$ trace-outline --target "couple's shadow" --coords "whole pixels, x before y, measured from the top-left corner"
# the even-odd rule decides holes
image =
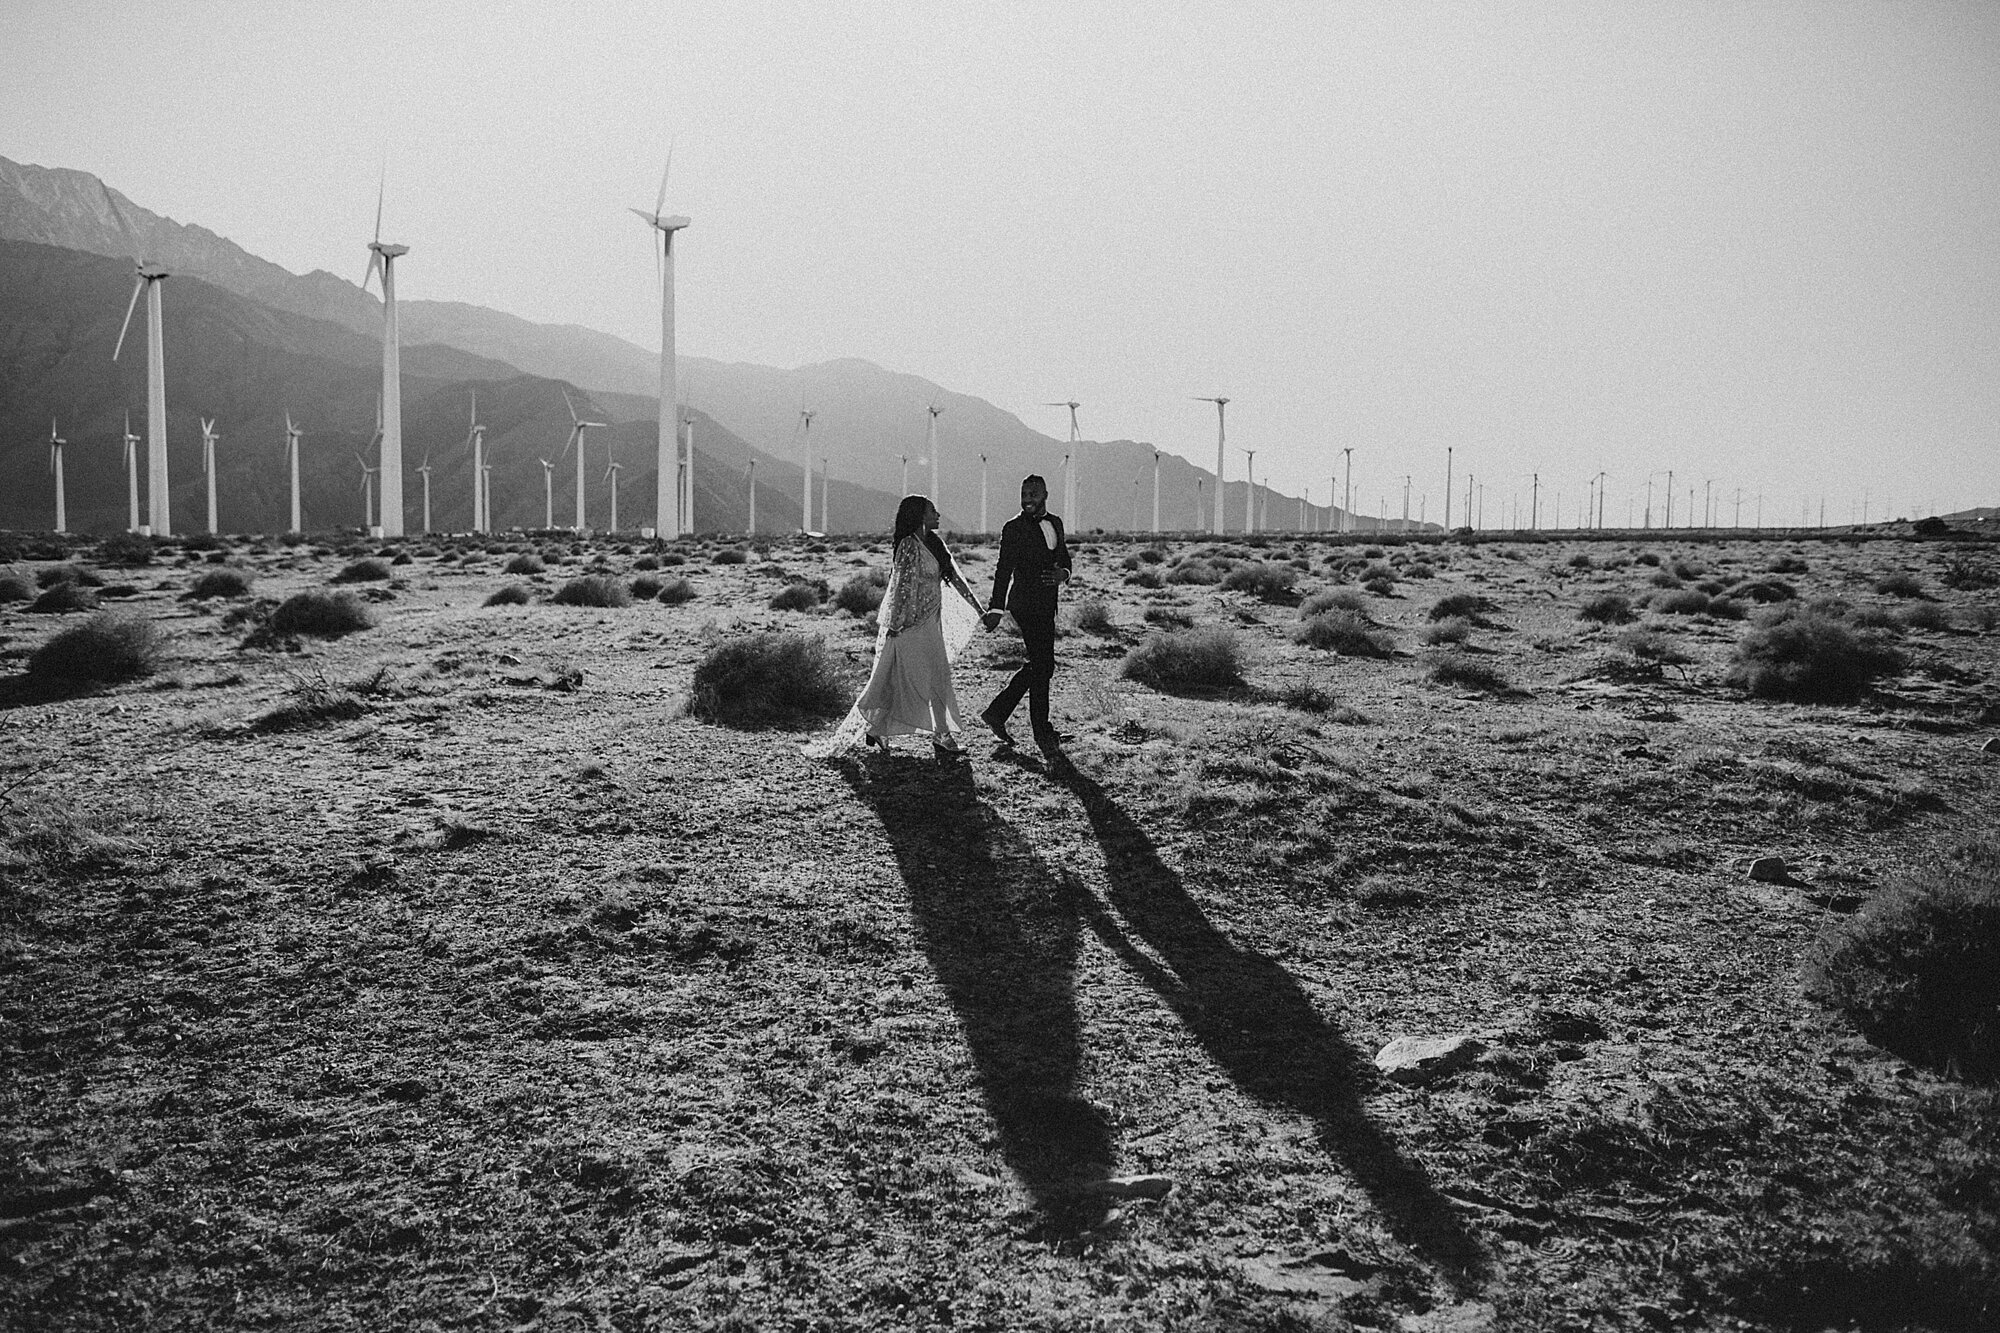
[[[1369,1118],[1360,1098],[1374,1079],[1369,1065],[1281,965],[1224,935],[1205,915],[1136,821],[1092,779],[1059,757],[1043,769],[1023,761],[1023,781],[1047,780],[1079,801],[1102,852],[1108,885],[1103,899],[1048,865],[1032,842],[980,799],[966,767],[923,776],[843,766],[849,781],[879,817],[909,892],[918,937],[962,1023],[1006,1157],[1054,1228],[1088,1227],[1102,1216],[1102,1196],[1089,1188],[1115,1161],[1109,1125],[1076,1088],[1082,1041],[1074,982],[1081,935],[1086,928],[1160,997],[1246,1095],[1311,1119],[1322,1147],[1363,1188],[1399,1242],[1438,1267],[1460,1288],[1475,1284],[1486,1268],[1478,1247],[1425,1174]]]

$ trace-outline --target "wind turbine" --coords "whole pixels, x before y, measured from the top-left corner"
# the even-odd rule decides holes
[[[618,485],[618,473],[624,465],[614,460],[609,461],[605,478],[610,483],[610,532],[614,533],[618,530],[617,515]]]
[[[55,533],[67,533],[65,483],[63,461],[63,448],[68,442],[58,434],[56,419],[52,417],[50,441],[50,468],[54,476],[55,492]]]
[[[1218,446],[1216,475],[1218,483],[1218,494],[1214,509],[1212,532],[1218,537],[1224,533],[1224,520],[1222,500],[1225,459],[1225,412],[1229,397],[1202,397],[1198,396],[1193,400],[1214,402],[1218,409]],[[1197,479],[1198,493],[1197,518],[1199,518],[1199,479]]]
[[[1340,527],[1343,532],[1350,532],[1354,530],[1352,518],[1352,447],[1343,447],[1346,474],[1345,497]]]
[[[1152,531],[1156,536],[1161,530],[1161,452],[1157,448],[1153,452],[1153,498]]]
[[[630,209],[659,234],[660,244],[655,254],[662,306],[662,342],[659,377],[659,424],[656,483],[656,520],[658,536],[671,539],[681,536],[676,489],[678,445],[675,324],[674,234],[691,223],[687,216],[667,216],[663,211],[673,151],[670,145],[654,210]]]
[[[489,523],[485,485],[486,466],[484,460],[483,434],[485,428],[477,419],[476,390],[471,394],[471,411],[466,442],[472,452],[473,495],[472,530],[476,533],[488,531]]]
[[[906,496],[910,494],[908,486],[908,478],[910,457],[906,453],[897,455],[901,463],[901,488],[898,496]]]
[[[489,459],[479,466],[478,497],[482,514],[490,525],[491,519],[491,492],[490,477],[492,465]]]
[[[125,428],[123,437],[125,462],[128,475],[128,498],[129,516],[128,531],[137,533],[141,530],[139,500],[137,437],[130,432],[129,409],[125,418]]]
[[[1246,454],[1246,515],[1245,532],[1254,534],[1258,529],[1255,501],[1254,459],[1255,449],[1242,449]]]
[[[286,449],[289,466],[290,492],[290,525],[287,532],[301,532],[301,519],[299,469],[299,443],[301,434],[287,411],[286,418]]]
[[[552,482],[554,463],[549,460],[537,458],[545,472],[545,530],[553,528],[553,501]]]
[[[1062,516],[1067,530],[1081,531],[1077,513],[1077,475],[1080,463],[1077,412],[1080,403],[1074,400],[1051,402],[1043,405],[1068,407],[1070,418],[1069,448],[1064,460],[1064,508]]]
[[[802,509],[801,532],[812,532],[811,511],[811,473],[810,426],[813,418],[816,414],[815,410],[801,408],[803,449],[802,456]]]
[[[583,420],[578,417],[574,405],[565,389],[563,393],[566,406],[572,419],[572,429],[563,449],[564,455],[573,447],[576,452],[576,471],[575,530],[579,535],[586,531],[585,514],[585,468],[582,436],[584,431],[593,427],[604,428],[607,423]]]
[[[203,469],[206,480],[208,532],[212,535],[218,532],[217,495],[215,446],[219,437],[215,433],[213,419],[202,418],[201,422],[203,449]]]
[[[117,362],[142,290],[146,294],[148,344],[147,377],[147,425],[148,524],[145,530],[159,536],[171,535],[160,283],[169,275],[167,269],[138,256],[136,241],[108,189],[100,183],[120,227],[134,247],[135,283],[112,359]],[[136,497],[135,493],[133,531],[142,530],[136,520]]]
[[[416,471],[423,479],[423,533],[427,534],[432,530],[431,511],[431,469],[430,456],[427,452],[423,463]]]
[[[754,536],[756,529],[756,491],[755,472],[756,460],[754,456],[749,459],[746,471],[748,491],[748,520],[747,535]]]
[[[983,453],[979,455],[981,464],[980,505],[980,530],[982,534],[990,532],[988,501],[988,455]]]
[[[690,535],[696,531],[694,519],[695,420],[691,407],[682,404],[682,422],[685,428],[685,462],[680,469],[679,486],[680,514],[679,530]]]
[[[939,455],[937,440],[937,418],[943,409],[934,401],[927,406],[928,418],[928,439],[929,459],[931,470],[931,499],[934,506],[942,508]]]
[[[386,530],[376,531],[381,525],[381,512],[379,508],[370,504],[364,506],[364,529],[373,535],[388,536]],[[378,395],[375,429],[368,446],[369,451],[375,450],[384,439],[384,428],[383,397]],[[366,469],[368,465],[365,458],[357,454]],[[364,475],[364,485],[370,484],[371,478]],[[379,465],[374,471],[381,472]]]
[[[378,189],[378,206],[374,239],[368,246],[371,256],[362,287],[379,272],[384,304],[384,320],[381,407],[380,468],[382,479],[379,525],[385,537],[404,537],[402,474],[399,330],[393,271],[394,260],[408,252],[409,247],[380,241],[385,175],[382,187]]]
[[[370,465],[362,454],[356,453],[356,457],[362,468],[363,475],[361,489],[364,496],[364,528],[371,529],[377,526],[375,521],[374,482],[375,476],[382,469]]]

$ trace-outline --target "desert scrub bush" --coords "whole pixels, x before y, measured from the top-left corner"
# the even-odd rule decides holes
[[[1297,576],[1297,572],[1285,565],[1275,565],[1259,561],[1249,561],[1232,568],[1222,577],[1221,586],[1224,590],[1248,592],[1266,602],[1280,602],[1290,599]]]
[[[254,576],[250,571],[238,568],[225,567],[205,571],[194,580],[187,595],[192,600],[203,600],[219,597],[232,598],[248,595],[254,583]]]
[[[354,594],[345,591],[309,590],[286,599],[273,610],[266,626],[275,635],[337,638],[372,627],[375,621],[371,612]]]
[[[1126,656],[1119,669],[1123,677],[1162,691],[1207,691],[1243,687],[1243,649],[1234,629],[1220,626],[1201,627],[1152,633]]]
[[[503,567],[503,572],[512,575],[528,576],[543,573],[546,567],[540,556],[532,553],[521,553],[510,558]]]
[[[1659,593],[1648,602],[1648,609],[1656,613],[1674,615],[1696,615],[1708,613],[1713,602],[1709,594],[1693,589],[1679,587]]]
[[[1947,632],[1951,627],[1951,620],[1944,608],[1935,602],[1921,601],[1898,610],[1897,618],[1902,628],[1934,632]]]
[[[1885,595],[1911,599],[1921,598],[1925,596],[1923,584],[1916,576],[1906,571],[1894,571],[1875,580],[1872,586],[1875,592]]]
[[[815,611],[821,604],[821,595],[814,585],[804,582],[791,582],[772,595],[768,602],[769,609],[784,611]]]
[[[633,562],[634,571],[654,571],[661,568],[660,560],[656,556],[648,554],[641,556]]]
[[[1427,617],[1434,622],[1454,617],[1466,619],[1477,623],[1480,617],[1496,609],[1489,598],[1470,592],[1459,592],[1446,595],[1431,606]]]
[[[662,584],[657,594],[657,599],[661,604],[672,605],[683,604],[694,599],[698,595],[694,586],[687,577],[675,577],[667,580]]]
[[[648,574],[640,574],[630,579],[629,588],[631,596],[638,600],[650,600],[656,598],[663,586],[662,580],[656,576]]]
[[[606,574],[589,574],[567,581],[549,600],[556,605],[607,608],[620,608],[629,606],[632,601],[632,591],[622,579]]]
[[[1794,586],[1776,578],[1766,578],[1739,583],[1729,590],[1729,596],[1736,599],[1764,605],[1793,600],[1798,596]]]
[[[1829,933],[1808,965],[1808,985],[1815,997],[1843,1012],[1869,1039],[1915,1063],[1963,1078],[1985,1082],[2000,1080],[2000,837],[1985,833],[1945,849],[1945,854],[1916,861],[1856,915]]]
[[[149,537],[136,533],[121,533],[105,538],[100,544],[98,554],[100,560],[109,563],[132,566],[150,565],[155,555],[154,541]]]
[[[29,600],[36,595],[34,587],[27,578],[17,573],[11,572],[0,576],[0,604]]]
[[[41,613],[62,613],[84,610],[95,610],[98,606],[98,596],[92,589],[73,582],[66,581],[53,584],[45,588],[28,607],[30,611]]]
[[[1948,588],[1960,591],[1973,591],[2000,586],[2000,570],[1994,563],[1967,554],[1946,556],[1941,563],[1940,581]]]
[[[371,711],[355,689],[334,684],[321,672],[293,676],[284,702],[256,719],[250,724],[250,730],[259,733],[274,733],[301,729],[360,718]]]
[[[353,561],[332,577],[331,582],[341,584],[349,583],[387,581],[391,576],[391,568],[387,561],[370,557]]]
[[[1435,684],[1470,689],[1491,694],[1503,694],[1512,692],[1512,684],[1498,668],[1458,649],[1451,649],[1436,655],[1429,668],[1429,679]]]
[[[1328,611],[1345,610],[1365,615],[1367,610],[1367,600],[1356,590],[1344,588],[1322,590],[1312,594],[1303,601],[1299,609],[1302,620]]]
[[[747,547],[733,547],[717,551],[710,559],[711,565],[743,565],[748,563],[750,552]]]
[[[1116,633],[1106,604],[1101,599],[1087,599],[1076,604],[1071,613],[1071,620],[1075,629],[1088,633],[1105,634]]]
[[[1724,682],[1754,696],[1796,702],[1839,703],[1856,701],[1877,678],[1901,670],[1904,659],[1893,647],[1822,610],[1792,602],[1764,610],[1738,640]]]
[[[1579,552],[1568,558],[1567,565],[1574,569],[1585,571],[1592,570],[1595,566],[1592,556],[1585,552]]]
[[[1619,593],[1604,593],[1589,598],[1582,604],[1577,614],[1577,619],[1604,624],[1628,624],[1636,618],[1629,598]]]
[[[1470,621],[1462,617],[1449,617],[1443,620],[1430,623],[1420,631],[1419,640],[1423,645],[1435,647],[1465,643],[1473,626]]]
[[[1162,587],[1165,581],[1163,574],[1157,567],[1149,565],[1141,565],[1130,573],[1124,580],[1126,584],[1144,589],[1156,589]]]
[[[1661,557],[1655,552],[1640,552],[1633,557],[1636,563],[1651,567],[1658,567],[1661,563]]]
[[[846,712],[851,690],[835,656],[820,637],[792,632],[772,631],[725,641],[710,649],[694,669],[689,708],[706,721],[742,728],[808,725]]]
[[[1362,611],[1338,608],[1307,616],[1294,632],[1293,639],[1303,645],[1347,656],[1386,658],[1394,652],[1394,637],[1381,629]]]
[[[885,595],[887,575],[880,571],[869,571],[852,576],[844,582],[834,597],[836,607],[857,616],[867,616],[877,611]]]
[[[490,607],[528,604],[532,599],[532,593],[526,585],[515,583],[503,586],[488,596],[483,602],[483,606]]]
[[[1209,586],[1221,583],[1225,572],[1207,559],[1184,558],[1173,566],[1165,576],[1165,583],[1179,585]]]
[[[1362,587],[1369,593],[1380,598],[1389,598],[1395,596],[1396,580],[1392,578],[1380,575],[1363,580]]]
[[[1163,563],[1167,556],[1167,551],[1161,547],[1147,547],[1138,552],[1138,559],[1149,564],[1156,564]]]
[[[1192,615],[1175,607],[1149,607],[1144,614],[1145,622],[1167,629],[1183,629],[1192,627],[1194,623]]]
[[[29,657],[27,674],[38,685],[58,687],[109,683],[145,677],[157,670],[164,651],[164,635],[149,619],[106,611],[56,634]]]

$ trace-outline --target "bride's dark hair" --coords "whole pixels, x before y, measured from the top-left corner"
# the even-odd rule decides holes
[[[942,570],[955,572],[955,562],[939,537],[925,526],[925,519],[931,507],[929,498],[920,494],[911,494],[900,502],[893,529],[891,547],[892,555],[903,539],[914,535],[918,537],[930,551]]]

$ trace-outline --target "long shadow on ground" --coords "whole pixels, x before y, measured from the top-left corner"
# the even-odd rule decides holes
[[[1376,1076],[1335,1024],[1320,1014],[1294,978],[1273,960],[1231,941],[1205,915],[1134,819],[1097,782],[1061,759],[1048,767],[1050,778],[1081,801],[1105,857],[1109,905],[1090,896],[1081,906],[1088,926],[1179,1015],[1209,1054],[1245,1092],[1261,1101],[1289,1108],[1315,1122],[1321,1144],[1367,1192],[1400,1242],[1440,1268],[1462,1292],[1479,1284],[1487,1269],[1484,1254],[1419,1166],[1407,1159],[1367,1116],[1360,1097]],[[1165,959],[1164,968],[1133,944],[1135,935]]]
[[[1089,1228],[1103,1219],[1106,1204],[1090,1186],[1108,1173],[1113,1157],[1106,1119],[1076,1091],[1081,1042],[1074,979],[1081,928],[1075,892],[1040,858],[1034,845],[981,800],[965,765],[945,770],[893,762],[841,765],[843,776],[879,818],[907,888],[918,938],[963,1027],[1006,1160],[1036,1201],[1044,1230],[1059,1235]]]

